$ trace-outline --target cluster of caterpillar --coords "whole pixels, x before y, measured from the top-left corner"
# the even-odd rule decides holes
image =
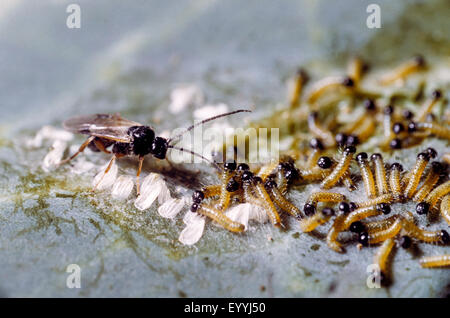
[[[450,141],[449,117],[447,113],[441,118],[432,113],[438,104],[447,102],[438,88],[425,97],[422,86],[413,101],[421,104],[415,113],[406,108],[401,109],[397,103],[395,94],[387,98],[381,93],[363,89],[363,78],[367,71],[367,66],[359,57],[350,61],[347,75],[324,78],[311,85],[308,93],[304,94],[310,76],[302,69],[297,72],[288,108],[274,113],[269,121],[264,119],[252,125],[287,129],[287,133],[294,138],[291,148],[283,153],[291,159],[278,163],[270,164],[251,172],[247,164],[225,163],[220,184],[206,187],[194,193],[191,210],[210,217],[230,231],[237,232],[244,228],[223,216],[233,197],[239,202],[247,202],[261,206],[266,212],[273,225],[281,226],[278,208],[297,218],[301,231],[308,232],[332,220],[326,239],[329,248],[341,253],[346,251],[338,239],[340,232],[349,231],[356,234],[360,246],[381,245],[375,256],[375,263],[379,264],[382,278],[388,277],[387,261],[396,244],[408,249],[414,241],[437,244],[449,244],[450,238],[446,230],[430,231],[417,227],[414,215],[407,211],[392,212],[391,205],[397,203],[416,202],[416,212],[418,216],[427,214],[433,209],[438,209],[443,219],[450,225],[450,182],[448,178],[449,153],[443,154],[442,161],[430,161],[438,155],[432,147],[418,154],[415,164],[406,174],[398,161],[386,166],[381,153],[374,153],[370,157],[364,152],[356,153],[356,147],[366,147],[367,140],[382,135],[369,147],[392,153],[397,150],[419,145],[429,136]],[[400,81],[406,81],[409,77],[426,69],[424,57],[417,56],[401,64],[377,81],[381,87]],[[321,190],[311,194],[301,210],[294,206],[284,196],[289,188],[309,183],[319,183]],[[354,164],[358,169],[367,199],[360,202],[348,202],[344,195],[330,190],[342,183],[350,192],[356,189],[355,179],[351,172]],[[350,99],[354,114],[349,114],[350,121],[339,122],[329,106],[344,98]],[[449,266],[448,254],[421,258],[420,264],[424,267]],[[304,132],[306,126],[309,133]],[[322,202],[325,206],[320,208]]]
[[[448,176],[446,164],[438,161],[429,162],[437,156],[437,152],[432,148],[428,148],[424,151],[419,153],[415,164],[408,173],[402,174],[403,166],[395,161],[387,171],[381,154],[375,153],[368,157],[367,153],[361,152],[356,155],[356,161],[359,168],[367,200],[359,202],[346,202],[343,194],[332,192],[318,192],[311,194],[304,206],[303,211],[307,218],[300,220],[300,228],[306,232],[312,231],[317,227],[326,223],[335,215],[334,220],[328,232],[326,240],[329,247],[335,251],[341,253],[345,251],[338,240],[339,233],[346,231],[355,232],[361,247],[381,244],[379,251],[375,254],[375,261],[381,269],[381,277],[386,280],[388,276],[386,263],[389,255],[395,245],[396,239],[403,248],[409,248],[414,240],[427,243],[440,244],[450,244],[450,236],[446,230],[428,231],[417,226],[416,221],[412,213],[405,210],[387,217],[392,212],[391,205],[397,203],[416,202],[416,214],[421,215],[428,214],[434,208],[438,208],[443,219],[450,225],[450,181]],[[337,181],[338,176],[343,176],[348,166],[343,164],[339,164],[327,174],[322,175],[322,187],[329,184],[330,180]],[[449,266],[448,255],[436,256],[420,259],[422,267]],[[325,202],[338,204],[338,212],[328,205],[322,211],[318,211],[317,202]],[[340,163],[345,162],[352,152],[346,149],[343,153]],[[380,220],[379,216],[387,216]],[[376,220],[370,219],[377,216]]]
[[[421,242],[446,244],[450,242],[450,236],[446,230],[428,231],[417,226],[414,217],[410,212],[404,211],[381,220],[370,221],[371,217],[387,215],[391,214],[391,204],[407,202],[411,200],[417,202],[416,211],[418,215],[427,214],[441,199],[440,212],[443,218],[450,224],[450,180],[439,183],[447,168],[444,163],[437,161],[429,162],[437,156],[437,151],[430,147],[417,155],[416,163],[408,173],[402,175],[403,167],[395,161],[387,170],[382,155],[376,152],[369,157],[365,152],[358,153],[354,159],[355,147],[351,146],[346,147],[337,163],[333,164],[332,158],[322,156],[317,158],[318,140],[314,139],[311,143],[314,150],[311,155],[315,159],[308,158],[301,169],[291,160],[272,163],[262,167],[257,171],[251,171],[248,165],[244,163],[237,165],[235,161],[225,162],[221,176],[221,184],[208,186],[193,193],[191,211],[207,216],[228,230],[234,232],[242,232],[245,226],[230,219],[223,213],[235,202],[257,204],[264,210],[272,224],[277,227],[281,226],[281,221],[277,207],[299,220],[300,229],[304,232],[310,232],[334,218],[326,239],[328,246],[335,251],[341,253],[345,251],[337,239],[340,233],[346,231],[357,233],[359,243],[363,246],[382,244],[380,251],[375,257],[381,268],[387,269],[385,262],[394,245],[392,243],[395,237],[401,242],[401,246],[408,248],[413,239]],[[359,202],[346,202],[345,195],[335,192],[324,191],[345,180],[353,160],[355,160],[360,169],[367,200]],[[295,186],[304,182],[318,182],[323,190],[311,194],[305,204],[302,211],[288,201],[284,195],[290,186]],[[319,211],[317,207],[319,202],[325,202],[329,205]],[[338,204],[338,213],[331,207],[329,203]],[[383,271],[383,277],[387,277],[387,273]]]
[[[350,61],[347,75],[326,77],[307,87],[309,77],[304,69],[299,70],[295,78],[295,83],[288,108],[281,110],[253,125],[259,127],[271,127],[280,128],[282,137],[284,133],[295,138],[289,153],[300,157],[305,148],[304,127],[308,127],[309,133],[320,140],[325,148],[334,150],[347,146],[355,146],[363,144],[373,137],[380,136],[384,138],[377,138],[376,145],[382,151],[393,151],[418,145],[430,136],[450,141],[449,115],[439,116],[434,113],[438,106],[448,103],[440,89],[435,89],[429,93],[424,92],[424,85],[419,85],[415,94],[411,98],[413,102],[421,104],[414,114],[409,108],[401,107],[402,103],[396,100],[405,100],[405,93],[397,93],[384,89],[388,85],[406,80],[414,74],[422,72],[427,68],[427,64],[422,56],[416,56],[400,65],[377,81],[380,90],[372,86],[367,90],[364,77],[368,72],[368,65],[359,58],[355,58]],[[340,113],[346,113],[346,120],[339,120]],[[344,100],[346,105],[344,109],[337,105]]]
[[[241,162],[238,166],[234,160],[225,162],[220,177],[221,181],[220,184],[207,186],[200,190],[193,192],[192,200],[191,211],[206,216],[222,226],[226,229],[233,232],[240,232],[244,231],[244,225],[232,220],[223,213],[235,202],[242,203],[249,203],[257,206],[263,210],[273,225],[277,227],[282,226],[281,219],[277,207],[283,211],[297,218],[301,218],[301,211],[286,199],[285,194],[288,188],[294,180],[298,179],[298,171],[292,162],[279,162],[273,163],[260,167],[259,172],[251,171],[249,165]]]

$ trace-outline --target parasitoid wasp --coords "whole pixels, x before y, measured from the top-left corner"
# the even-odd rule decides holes
[[[103,114],[83,115],[74,117],[67,120],[63,123],[63,127],[67,130],[74,133],[89,135],[89,137],[79,148],[77,152],[65,160],[61,161],[60,165],[67,163],[84,151],[86,146],[95,151],[101,151],[113,155],[103,175],[107,174],[116,159],[126,156],[138,156],[139,164],[136,179],[137,193],[139,196],[139,178],[142,168],[144,157],[149,154],[158,159],[165,160],[168,149],[173,149],[188,153],[200,157],[204,160],[210,162],[207,158],[188,149],[174,146],[174,142],[178,141],[180,137],[195,127],[216,119],[243,112],[252,112],[249,110],[240,109],[238,110],[214,116],[203,120],[188,127],[181,133],[171,138],[167,139],[162,137],[156,136],[153,128],[121,117],[120,114]],[[112,147],[111,151],[106,148]],[[92,189],[95,190],[96,186]]]

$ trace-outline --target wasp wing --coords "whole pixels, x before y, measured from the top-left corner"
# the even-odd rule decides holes
[[[142,124],[125,119],[118,114],[95,114],[93,115],[86,115],[78,116],[68,119],[63,123],[63,127],[70,132],[84,134],[112,140],[125,143],[130,143],[131,139],[127,132],[130,126],[142,126]]]

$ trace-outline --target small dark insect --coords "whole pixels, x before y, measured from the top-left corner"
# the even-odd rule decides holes
[[[67,163],[84,151],[87,146],[109,154],[114,154],[104,173],[104,175],[109,171],[114,161],[119,158],[126,156],[138,156],[139,160],[139,165],[136,177],[137,193],[139,196],[139,177],[145,155],[152,154],[155,158],[165,160],[168,149],[174,149],[192,154],[201,158],[206,161],[210,162],[208,159],[190,150],[173,146],[173,143],[179,140],[180,137],[195,127],[216,119],[238,113],[251,111],[242,109],[222,114],[206,119],[189,127],[182,133],[168,139],[156,136],[153,128],[123,118],[118,114],[97,114],[73,117],[65,121],[63,125],[65,129],[74,133],[89,135],[89,137],[80,147],[77,152],[70,157],[60,162],[61,165]],[[111,152],[105,148],[112,146]]]

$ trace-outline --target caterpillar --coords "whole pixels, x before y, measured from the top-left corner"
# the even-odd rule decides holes
[[[346,216],[344,213],[340,213],[342,214],[337,215],[328,233],[326,238],[327,244],[330,248],[339,253],[345,252],[341,245],[337,240],[338,234],[342,231]]]
[[[321,186],[324,189],[328,189],[335,185],[349,168],[353,155],[356,151],[356,148],[353,146],[349,146],[344,149],[343,154],[338,164],[332,172],[322,181]]]
[[[381,194],[387,194],[389,190],[386,178],[386,173],[384,163],[381,154],[377,153],[376,153],[371,156],[372,163],[373,162],[374,163],[375,177],[378,192],[379,196]]]
[[[372,199],[367,200],[362,202],[357,202],[356,204],[359,208],[363,208],[372,206],[376,206],[377,204],[384,203],[392,203],[394,200],[394,196],[390,193],[386,193],[388,194],[384,194]]]
[[[421,56],[417,56],[412,59],[405,62],[399,66],[390,73],[384,76],[380,81],[380,85],[387,85],[392,83],[400,79],[403,79],[410,75],[423,69],[425,65],[425,59]]]
[[[263,201],[266,209],[266,211],[271,222],[274,226],[279,227],[281,226],[281,222],[280,217],[269,195],[265,189],[261,178],[257,177],[253,177],[253,182],[255,189],[256,195]]]
[[[419,183],[422,175],[429,160],[429,156],[426,152],[422,152],[417,155],[416,165],[415,163],[415,165],[409,176],[409,178],[408,182],[404,191],[404,195],[407,199],[411,198],[416,190]]]
[[[449,225],[450,227],[450,195],[446,195],[443,199],[441,203],[440,210],[440,212],[442,216]]]
[[[315,136],[321,139],[325,147],[331,147],[335,145],[335,139],[332,133],[328,130],[318,124],[318,113],[316,112],[312,112],[308,117],[308,126],[311,133]]]
[[[379,248],[374,257],[374,263],[379,265],[380,270],[385,276],[387,273],[387,267],[389,256],[395,244],[394,239],[390,238],[383,242],[383,243]]]
[[[231,198],[230,191],[228,191],[227,186],[237,166],[235,161],[229,161],[224,164],[224,168],[222,174],[221,180],[222,182],[219,202],[218,205],[219,209],[223,211],[227,209]]]
[[[314,230],[317,227],[327,222],[333,214],[333,210],[328,208],[324,208],[321,212],[317,212],[311,216],[301,219],[299,223],[300,227],[303,232],[310,232]]]
[[[301,218],[301,213],[299,209],[287,200],[282,194],[277,187],[276,182],[272,180],[266,182],[265,186],[270,192],[271,197],[276,204],[284,211],[297,218]]]
[[[319,191],[321,192],[316,192],[311,194],[308,199],[307,202],[311,203],[324,202],[340,202],[345,200],[345,196],[342,194],[333,192],[329,192]]]
[[[430,192],[438,181],[440,177],[440,174],[442,170],[442,165],[438,162],[432,162],[431,167],[425,179],[423,184],[416,193],[413,198],[414,203],[415,202],[420,202],[424,200],[425,198]]]
[[[450,266],[450,254],[445,254],[443,255],[439,255],[422,257],[419,261],[421,266],[425,268],[442,267]]]
[[[297,108],[299,106],[299,102],[301,94],[303,90],[303,88],[308,79],[308,75],[306,74],[305,70],[301,69],[298,69],[296,75],[295,80],[295,84],[290,101],[290,108],[293,109]]]
[[[401,231],[402,227],[403,219],[399,217],[395,219],[395,220],[389,227],[383,230],[378,231],[370,233],[368,236],[368,243],[371,244],[376,244],[382,242],[395,236]]]
[[[206,216],[226,229],[232,232],[243,232],[245,228],[243,224],[236,222],[230,219],[221,212],[213,207],[207,205],[194,203],[191,207],[191,212],[196,212],[202,215]]]
[[[315,103],[327,90],[335,88],[340,88],[353,89],[354,85],[353,79],[349,77],[327,77],[315,83],[310,92],[307,98],[307,102],[311,104]]]
[[[389,185],[393,196],[396,201],[399,201],[403,199],[403,197],[401,181],[400,176],[401,178],[401,173],[403,169],[402,165],[398,163],[393,163],[391,166],[390,170],[389,181]]]
[[[375,207],[377,206],[368,206],[370,207],[359,208],[350,213],[347,217],[344,223],[343,228],[343,229],[347,229],[352,223],[362,220],[369,217],[380,215],[382,213]]]
[[[368,158],[367,153],[363,152],[361,152],[356,156],[356,160],[359,166],[361,174],[363,181],[364,187],[367,197],[372,198],[376,196],[376,192],[375,183],[372,172],[369,166],[367,159]]]
[[[427,115],[432,111],[432,109],[442,97],[442,94],[440,90],[436,90],[432,92],[432,94],[431,98],[426,101],[424,105],[420,108],[418,112],[414,118],[416,121],[420,122],[425,120]]]

